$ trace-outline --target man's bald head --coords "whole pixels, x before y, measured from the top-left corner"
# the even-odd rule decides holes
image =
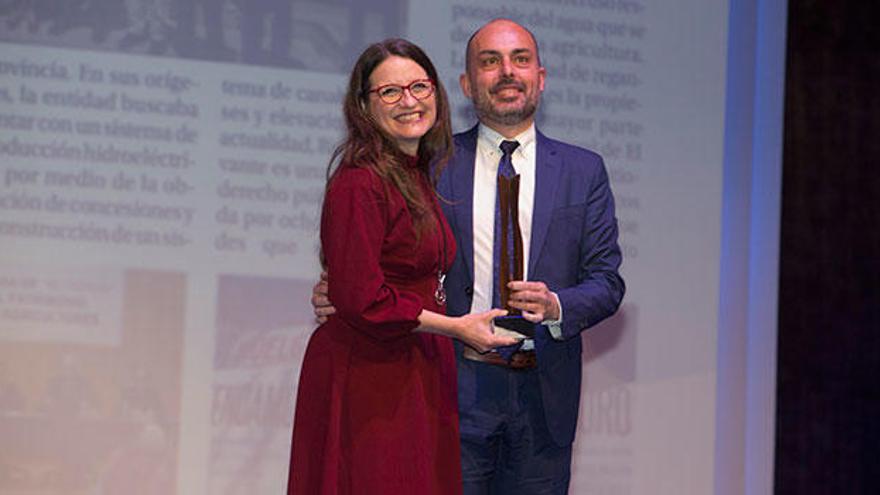
[[[496,18],[489,21],[476,30],[469,38],[466,47],[466,71],[471,70],[472,56],[472,52],[475,38],[482,32],[488,28],[498,25],[505,25],[506,28],[519,29],[528,34],[532,41],[535,56],[539,66],[541,65],[538,46],[536,38],[532,32],[527,28],[516,22],[506,18]]]

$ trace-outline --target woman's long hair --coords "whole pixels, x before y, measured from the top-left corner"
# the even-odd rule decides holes
[[[371,45],[362,53],[353,67],[343,105],[347,136],[332,154],[328,168],[328,188],[334,174],[334,166],[370,167],[388,183],[400,191],[410,211],[418,235],[434,216],[433,209],[406,165],[412,159],[399,149],[395,141],[378,125],[369,113],[370,76],[377,66],[392,55],[409,59],[421,66],[435,85],[436,111],[436,122],[420,140],[417,153],[417,170],[435,184],[441,170],[451,157],[453,148],[448,98],[434,66],[426,54],[418,46],[404,39],[392,38]],[[429,174],[433,166],[434,175]]]

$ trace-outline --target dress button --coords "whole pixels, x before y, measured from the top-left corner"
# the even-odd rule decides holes
[[[468,296],[472,296],[473,294],[473,288],[470,286],[469,286],[465,288],[465,294]]]

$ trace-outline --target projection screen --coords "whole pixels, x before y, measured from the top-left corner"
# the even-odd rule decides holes
[[[342,132],[341,101],[350,65],[367,43],[395,35],[410,38],[430,54],[452,99],[455,131],[471,128],[476,119],[458,86],[467,38],[483,22],[500,16],[521,22],[536,34],[548,76],[537,123],[544,134],[598,151],[605,158],[616,200],[627,293],[618,315],[584,333],[584,382],[570,493],[594,495],[771,493],[778,216],[785,2],[698,0],[372,0],[282,1],[182,0],[2,1],[0,20],[0,492],[11,494],[283,494],[287,479],[294,400],[300,363],[314,321],[308,299],[319,272],[318,221],[328,159]]]

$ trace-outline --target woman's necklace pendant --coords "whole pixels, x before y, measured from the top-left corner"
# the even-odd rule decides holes
[[[438,283],[436,291],[435,289],[434,297],[437,304],[442,306],[446,303],[447,297],[444,285],[446,274],[441,271],[438,274]]]

